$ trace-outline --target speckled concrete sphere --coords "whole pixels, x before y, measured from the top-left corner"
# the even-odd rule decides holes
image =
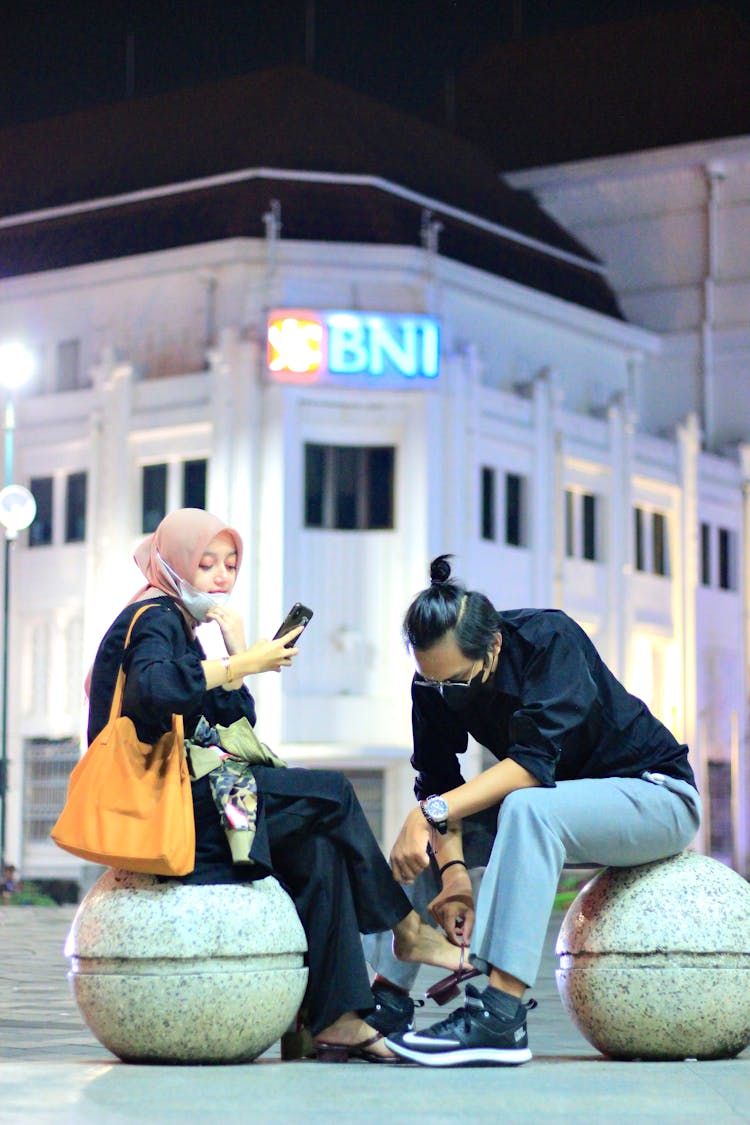
[[[566,1010],[587,1040],[606,1056],[622,1059],[732,1058],[750,1044],[750,885],[733,870],[710,858],[687,852],[674,857],[632,868],[604,868],[585,886],[568,909],[555,946],[561,965],[556,974],[558,990]]]
[[[68,976],[82,1016],[97,1039],[124,1062],[221,1063],[249,1061],[261,1054],[287,1029],[297,1013],[308,980],[302,957],[307,947],[304,931],[291,899],[272,877],[251,884],[195,886],[160,882],[152,876],[110,869],[97,881],[80,904],[67,939],[65,952],[72,962]]]

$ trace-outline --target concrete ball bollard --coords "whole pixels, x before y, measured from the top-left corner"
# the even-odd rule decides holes
[[[674,857],[630,868],[604,868],[583,888],[566,912],[555,947],[561,963],[555,978],[564,1007],[585,1038],[602,1053],[614,1059],[658,1059],[667,1060],[732,1058],[750,1044],[750,885],[732,869],[712,859],[686,851]]]
[[[296,1016],[306,988],[308,969],[303,965],[307,939],[291,898],[272,876],[250,884],[188,885],[121,870],[107,870],[92,887],[78,907],[64,949],[72,964],[68,976],[83,1019],[100,1042],[123,1061],[191,1064],[244,1062],[254,1060],[282,1035]]]

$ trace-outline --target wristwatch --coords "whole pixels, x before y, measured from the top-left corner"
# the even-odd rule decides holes
[[[427,798],[419,802],[420,807],[422,812],[429,824],[437,830],[439,834],[444,835],[447,833],[448,821],[448,804],[444,797],[437,795],[432,795]]]

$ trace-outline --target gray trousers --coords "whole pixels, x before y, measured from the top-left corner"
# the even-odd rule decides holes
[[[562,869],[566,865],[631,867],[679,853],[691,842],[700,825],[701,801],[693,786],[658,774],[645,774],[640,778],[585,779],[558,783],[554,788],[537,787],[513,791],[502,803],[495,842],[476,900],[476,917],[469,955],[474,966],[488,973],[493,966],[532,986],[536,979],[546,933]],[[365,940],[365,956],[375,971],[403,988],[412,988],[418,967],[400,964],[390,952],[390,935],[375,935]],[[434,872],[430,868],[406,891],[420,914],[438,889]]]

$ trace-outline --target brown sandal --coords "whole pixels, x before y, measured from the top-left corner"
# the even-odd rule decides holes
[[[425,992],[425,999],[430,1000],[441,1006],[460,995],[459,985],[480,975],[480,971],[471,967],[467,967],[451,974],[437,982]]]
[[[393,1064],[401,1061],[398,1056],[384,1057],[368,1049],[385,1038],[379,1031],[373,1036],[359,1043],[350,1045],[333,1043],[318,1040],[315,1044],[317,1060],[321,1062],[338,1063],[344,1063],[351,1059],[360,1059],[368,1062],[377,1063]]]
[[[466,946],[461,944],[459,966],[455,972],[440,980],[425,992],[425,999],[433,1001],[442,1006],[460,994],[459,985],[479,975],[480,971],[470,966],[464,967],[464,961]]]

